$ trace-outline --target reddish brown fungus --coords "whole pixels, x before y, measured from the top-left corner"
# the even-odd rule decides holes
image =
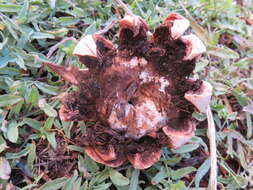
[[[95,161],[113,167],[118,167],[128,159],[135,168],[144,169],[151,166],[160,159],[160,147],[165,146],[172,148],[177,148],[188,142],[194,134],[196,124],[191,115],[194,110],[205,111],[210,100],[212,89],[209,83],[196,80],[188,79],[194,69],[196,58],[205,52],[205,46],[195,35],[182,36],[189,25],[189,21],[177,13],[171,13],[161,25],[157,27],[152,37],[147,37],[148,27],[145,21],[137,16],[126,16],[120,22],[119,43],[117,48],[102,36],[97,34],[85,36],[76,46],[74,54],[80,57],[80,61],[87,66],[88,70],[82,70],[75,68],[67,68],[49,63],[44,63],[65,80],[79,87],[79,91],[66,94],[62,99],[62,106],[59,112],[61,119],[65,121],[95,121],[100,123],[92,127],[88,127],[84,140],[84,147],[87,154]]]

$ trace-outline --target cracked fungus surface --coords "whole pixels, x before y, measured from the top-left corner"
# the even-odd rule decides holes
[[[148,31],[148,27],[145,21],[137,16],[126,16],[120,21],[119,38],[118,48],[102,36],[97,34],[88,35],[81,39],[74,50],[74,54],[80,57],[80,61],[89,69],[81,70],[77,68],[60,66],[50,63],[44,63],[65,80],[79,87],[79,90],[64,95],[59,113],[61,119],[65,121],[97,121],[95,125],[87,128],[87,132],[83,140],[85,151],[94,161],[113,167],[118,167],[128,160],[135,168],[144,169],[151,166],[160,159],[161,147],[177,148],[188,142],[194,134],[196,122],[190,117],[195,109],[204,113],[210,100],[212,88],[208,83],[200,80],[188,79],[194,69],[196,60],[205,50],[205,45],[194,35],[182,35],[189,26],[188,20],[174,12],[168,15],[161,25],[157,27],[152,35]]]

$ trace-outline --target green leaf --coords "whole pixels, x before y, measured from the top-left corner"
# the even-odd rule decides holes
[[[24,3],[19,13],[18,17],[21,18],[26,17],[29,11],[29,1],[28,0],[24,0]]]
[[[129,184],[130,183],[129,179],[124,176],[116,170],[114,169],[110,169],[109,173],[110,177],[111,181],[112,179],[113,184],[120,186],[125,186]]]
[[[187,144],[185,145],[184,145],[178,149],[173,152],[175,153],[182,154],[183,153],[187,153],[197,149],[199,146],[199,144]]]
[[[50,132],[52,133],[47,132],[46,135],[46,137],[52,147],[55,149],[57,148],[57,144],[55,136],[55,132]]]
[[[0,74],[3,75],[7,75],[12,77],[15,76],[20,75],[21,71],[20,73],[20,70],[12,67],[5,67],[1,69],[0,67]]]
[[[22,97],[13,95],[0,95],[0,107],[3,107],[16,104],[17,103],[20,101],[24,100],[23,99]]]
[[[187,19],[189,19],[191,27],[192,27],[194,31],[201,40],[206,44],[210,41],[207,30],[204,29],[206,28],[204,28],[199,24],[198,23],[191,15],[190,13],[182,3],[179,5],[181,5],[185,12],[187,16]]]
[[[112,184],[113,183],[105,183],[95,186],[93,186],[93,189],[96,190],[108,190],[109,188]]]
[[[4,41],[2,42],[0,42],[0,50],[2,50],[4,48],[8,41],[8,38],[6,38],[2,40]],[[0,11],[1,13],[1,9]],[[1,23],[0,25],[1,27]],[[1,5],[0,4],[0,6],[1,6]]]
[[[199,187],[200,182],[202,178],[203,178],[210,168],[210,158],[208,158],[208,160],[207,158],[198,169],[195,177],[195,186],[198,187]]]
[[[84,164],[88,171],[94,173],[100,170],[99,169],[99,168],[96,162],[92,160],[89,156],[86,155],[84,160]]]
[[[24,118],[22,122],[23,124],[27,124],[27,125],[32,127],[33,128],[37,130],[41,130],[40,129],[42,125],[42,123],[34,119],[26,118]]]
[[[17,59],[15,58],[14,58],[8,55],[7,55],[3,57],[0,57],[0,68],[2,68],[6,67],[6,66],[9,62],[13,62]]]
[[[46,33],[40,32],[34,32],[32,36],[30,37],[33,39],[54,39],[55,38],[54,35]]]
[[[81,174],[85,177],[89,177],[90,176],[88,172],[87,173],[87,169],[85,165],[83,157],[82,157],[80,153],[78,156],[78,169]]]
[[[33,169],[33,163],[35,162],[36,158],[36,145],[34,144],[30,144],[29,149],[30,149],[29,152],[27,159],[27,165],[29,169]]]
[[[16,143],[18,139],[19,133],[18,127],[19,125],[16,121],[12,121],[8,126],[7,130],[7,134],[8,140],[12,142],[12,143]]]
[[[37,81],[36,83],[35,81],[35,85],[43,92],[51,95],[57,95],[58,93],[59,88],[54,86],[53,86],[40,82]]]
[[[24,57],[22,57],[18,54],[16,52],[15,56],[16,55],[15,63],[22,69],[27,70],[26,65],[25,67],[25,62],[23,58]]]
[[[57,117],[57,113],[56,110],[53,109],[49,104],[45,104],[43,108],[43,111],[50,117]]]
[[[30,151],[30,148],[28,143],[27,147],[19,152],[15,153],[6,153],[5,156],[7,159],[14,159],[22,157],[27,155]]]
[[[194,73],[200,72],[204,70],[205,68],[205,66],[206,68],[209,63],[209,61],[205,59],[203,59],[201,60],[196,62],[196,67],[195,65]]]
[[[82,153],[84,152],[84,149],[81,147],[80,147],[73,145],[69,145],[66,147],[70,150],[75,151]]]
[[[33,105],[31,106],[36,106],[38,103],[39,96],[39,92],[37,88],[34,86],[33,86],[29,94],[27,99],[27,103]]]
[[[22,108],[24,104],[24,101],[23,100],[19,102],[13,106],[9,113],[8,118],[10,118],[14,115],[18,116],[19,115]]]
[[[71,138],[71,130],[73,126],[74,122],[66,122],[62,121],[61,124],[62,122],[62,126],[65,134],[67,138]]]
[[[174,166],[181,161],[182,157],[175,155],[176,156],[166,158],[166,160],[164,162],[170,166]]]
[[[21,6],[20,5],[10,4],[0,4],[0,12],[4,13],[5,12],[12,13],[19,12],[21,8]]]
[[[48,130],[52,128],[54,121],[54,117],[48,117],[48,118],[45,123],[43,127],[45,129],[43,130]]]
[[[86,28],[84,36],[85,35],[93,34],[97,31],[96,28],[96,23],[95,22],[92,24],[87,28]]]
[[[41,99],[39,102],[38,106],[39,104],[39,106],[45,113],[47,115],[50,117],[56,117],[57,115],[56,109],[55,111],[49,104],[44,101],[44,99]]]
[[[65,184],[68,178],[64,177],[56,179],[52,181],[50,181],[48,182],[38,189],[39,190],[57,190],[63,187]]]
[[[133,190],[137,190],[138,189],[139,179],[140,170],[138,169],[134,169],[134,170],[131,177],[129,189]]]
[[[6,142],[0,133],[0,153],[4,151],[7,147]]]
[[[153,185],[157,185],[159,183],[164,179],[169,176],[167,175],[166,171],[165,173],[164,167],[161,167],[159,172],[152,178],[151,182]]]
[[[55,9],[56,1],[57,0],[47,0],[48,3],[51,9]]]
[[[82,181],[82,177],[79,177],[75,182],[72,187],[72,190],[82,190],[80,189]]]
[[[64,17],[60,17],[58,21],[59,22],[62,24],[60,25],[64,27],[74,25],[78,23],[79,19],[73,18],[74,17],[65,16]]]
[[[75,170],[73,177],[69,178],[66,182],[63,188],[61,189],[64,190],[73,190],[73,186],[78,176],[77,170],[76,172]]]
[[[240,142],[237,142],[237,155],[236,155],[239,159],[241,166],[247,170],[248,165],[247,164],[244,152],[246,151]]]
[[[170,175],[172,176],[170,177],[174,180],[176,180],[180,179],[186,175],[194,171],[196,171],[196,168],[192,167],[184,167],[186,168],[182,168],[177,170],[173,170]]]
[[[233,50],[227,47],[223,46],[219,47],[215,46],[208,46],[208,53],[211,55],[222,58],[223,59],[237,59],[239,58],[239,54]]]
[[[177,183],[171,185],[169,189],[172,190],[182,190],[187,189],[185,186],[184,181],[180,181],[182,180],[178,181]],[[194,189],[196,190],[195,187]]]

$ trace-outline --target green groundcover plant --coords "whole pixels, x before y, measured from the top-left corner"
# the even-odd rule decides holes
[[[134,169],[128,162],[117,168],[113,168],[96,163],[84,153],[84,149],[80,143],[87,127],[95,124],[91,122],[64,122],[59,119],[58,112],[61,105],[60,99],[64,92],[69,92],[77,90],[75,86],[64,82],[51,70],[43,66],[42,62],[51,62],[63,66],[70,65],[84,69],[84,65],[80,63],[78,58],[72,54],[77,43],[83,36],[101,31],[105,37],[114,42],[118,42],[117,32],[119,27],[118,22],[125,14],[124,10],[116,1],[108,0],[12,0],[0,0],[0,189],[38,189],[42,190],[71,189],[75,190],[130,189],[156,190],[160,189],[177,190],[201,190],[208,189],[210,165],[206,115],[196,112],[191,115],[200,123],[197,127],[196,134],[189,142],[178,149],[163,148],[160,160],[150,168],[145,170]],[[207,51],[197,62],[192,77],[208,81],[213,87],[213,96],[210,104],[213,114],[217,132],[216,134],[218,162],[218,189],[253,189],[253,141],[252,137],[253,93],[253,3],[249,0],[180,0],[154,0],[150,1],[138,0],[126,0],[126,5],[137,15],[145,19],[150,27],[151,33],[158,26],[169,13],[176,12],[186,17],[191,22],[191,29],[186,32],[196,34],[205,44]]]

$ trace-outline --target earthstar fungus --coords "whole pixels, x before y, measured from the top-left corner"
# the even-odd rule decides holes
[[[161,147],[177,148],[188,142],[194,134],[196,123],[191,116],[195,109],[204,113],[211,98],[212,88],[209,83],[200,80],[188,79],[194,69],[196,59],[207,50],[198,37],[192,34],[186,36],[182,36],[190,25],[188,20],[176,13],[171,13],[155,30],[151,37],[147,37],[148,26],[144,20],[137,16],[125,16],[119,23],[119,43],[117,48],[108,40],[99,34],[88,35],[81,39],[74,50],[74,54],[80,57],[80,62],[86,65],[87,69],[82,70],[77,68],[60,66],[50,63],[44,63],[65,80],[79,87],[79,90],[64,95],[59,113],[61,120],[68,121],[76,121],[80,120],[97,122],[94,126],[88,127],[84,140],[85,151],[94,161],[113,167],[121,166],[127,159],[135,168],[145,169],[151,166],[160,159]]]

